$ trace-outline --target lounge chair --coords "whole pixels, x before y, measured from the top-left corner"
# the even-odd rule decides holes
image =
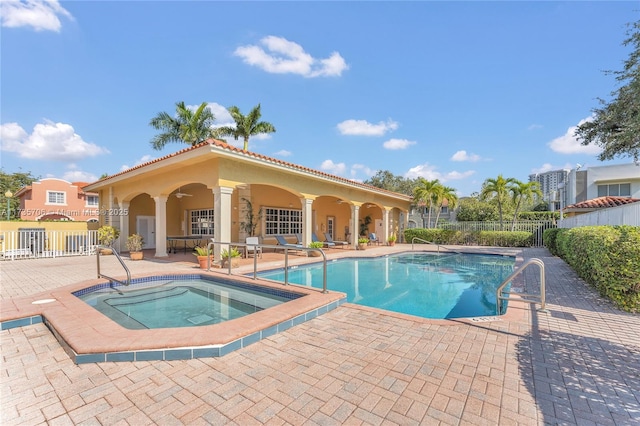
[[[324,234],[326,242],[327,243],[331,243],[337,246],[339,245],[342,249],[343,248],[350,243],[346,242],[347,241],[334,241],[330,233],[326,232]]]
[[[301,233],[297,233],[295,234],[294,234],[296,238],[296,244],[301,244],[303,243],[302,239],[302,235]]]
[[[369,244],[373,244],[374,243],[378,245],[382,244],[380,240],[375,233],[370,233],[369,236]]]
[[[259,242],[259,238],[257,237],[247,237],[245,241],[245,242],[248,245],[245,247],[245,251],[247,258],[250,254],[254,256],[258,255],[262,258],[262,247],[258,246]]]
[[[304,251],[305,250],[300,250],[304,248],[302,244],[296,244],[287,242],[287,240],[281,235],[276,235],[274,236],[276,240],[278,245],[291,249],[300,251]]]
[[[322,242],[326,248],[335,247],[336,245],[336,243],[335,242],[323,241],[319,240],[314,232],[313,234],[312,232],[312,242]]]

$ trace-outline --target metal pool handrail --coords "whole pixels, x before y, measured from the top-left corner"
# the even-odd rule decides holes
[[[102,245],[97,245],[96,248],[97,270],[97,278],[106,278],[112,281],[114,281],[126,286],[130,285],[131,279],[131,275],[130,271],[123,261],[121,257],[115,249],[111,247]],[[126,283],[119,280],[103,274],[100,271],[100,255],[101,249],[110,249],[125,270],[127,277]]]
[[[541,312],[546,312],[545,303],[546,305],[545,282],[545,271],[544,262],[537,258],[531,258],[518,269],[516,270],[505,279],[496,290],[497,305],[497,314],[499,315],[502,310],[502,300],[517,300],[510,297],[507,295],[514,294],[510,292],[503,292],[504,287],[514,278],[525,270],[528,266],[535,265],[539,266],[540,272],[540,294],[536,294],[514,293],[524,297],[517,299],[526,302],[542,304],[539,310]],[[538,298],[538,300],[528,299],[526,297]],[[503,294],[507,294],[506,298]]]
[[[328,293],[327,288],[327,260],[326,255],[321,248],[301,247],[291,247],[280,245],[258,244],[250,244],[239,242],[220,242],[212,241],[207,246],[208,251],[212,251],[215,245],[219,245],[241,247],[247,247],[247,246],[263,248],[268,248],[278,250],[284,250],[285,258],[285,264],[284,268],[285,276],[284,285],[288,285],[288,268],[289,250],[310,252],[315,251],[319,251],[323,258],[323,293]],[[257,256],[254,252],[253,279],[257,279]],[[208,257],[207,264],[207,271],[210,271],[211,261],[211,256]],[[228,263],[228,275],[231,275],[232,266],[230,260]]]
[[[411,242],[412,246],[412,250],[414,250],[414,243],[416,240],[419,241],[429,244],[436,245],[438,249],[438,254],[440,251],[440,247],[441,247],[449,251],[451,251],[457,253],[461,253],[458,251],[454,250],[442,245],[429,241],[422,239],[418,237],[413,237]]]

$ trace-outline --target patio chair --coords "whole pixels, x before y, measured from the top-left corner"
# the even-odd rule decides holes
[[[274,236],[276,240],[278,245],[291,249],[300,251],[304,251],[305,250],[300,250],[304,248],[302,244],[298,244],[290,243],[281,235],[276,235]]]
[[[245,253],[247,258],[250,254],[254,256],[258,255],[262,258],[262,247],[258,246],[259,242],[259,238],[257,237],[247,237],[245,241],[247,245],[245,248]]]
[[[324,234],[326,243],[331,243],[342,248],[343,248],[350,243],[347,242],[345,241],[334,241],[330,233],[326,232]]]
[[[369,236],[369,245],[374,243],[378,245],[382,244],[380,240],[375,233],[370,233]]]
[[[322,242],[326,248],[335,247],[336,245],[336,243],[335,242],[323,241],[319,240],[314,232],[313,234],[312,232],[312,242]]]

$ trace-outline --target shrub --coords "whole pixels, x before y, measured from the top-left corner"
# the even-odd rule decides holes
[[[620,308],[630,312],[640,312],[640,227],[622,226],[589,226],[558,231],[556,241],[556,246],[559,254],[576,272],[579,276],[598,290],[600,294],[610,299]]]
[[[558,236],[564,228],[548,228],[543,233],[543,243],[553,255],[558,256],[557,239]]]

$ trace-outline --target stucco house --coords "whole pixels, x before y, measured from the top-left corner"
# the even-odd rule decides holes
[[[20,189],[14,196],[19,198],[20,204],[17,215],[20,219],[37,221],[44,220],[73,221],[94,222],[99,220],[99,202],[97,193],[81,189],[89,183],[85,182],[69,182],[63,179],[51,178],[44,178]]]
[[[251,215],[249,205],[256,224],[254,235],[259,236],[263,244],[276,244],[275,235],[282,235],[293,243],[296,234],[302,235],[302,243],[306,246],[311,242],[313,232],[322,240],[327,232],[336,240],[342,240],[354,244],[365,222],[370,222],[366,232],[376,232],[383,241],[392,233],[400,234],[407,225],[408,212],[411,206],[411,197],[381,189],[305,167],[234,147],[221,141],[209,140],[199,144],[107,177],[84,187],[85,191],[99,194],[101,215],[99,223],[112,225],[120,229],[121,235],[117,243],[123,250],[127,235],[137,233],[143,236],[146,248],[155,248],[155,256],[164,257],[170,247],[167,237],[196,235],[215,238],[217,242],[244,242],[251,232],[246,225]],[[220,245],[216,245],[214,255],[219,257]]]

